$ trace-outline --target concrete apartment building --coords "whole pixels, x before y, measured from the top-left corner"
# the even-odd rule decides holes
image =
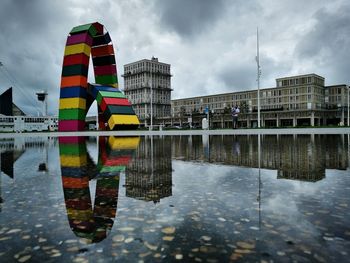
[[[313,74],[307,74],[276,79],[276,87],[263,89],[260,89],[261,121],[261,127],[299,126],[308,125],[313,126],[335,124],[348,124],[349,86],[344,84],[340,85],[325,86],[325,79],[319,75]],[[257,127],[257,106],[258,108],[257,90],[244,91],[172,100],[172,110],[171,123],[182,125],[192,119],[192,123],[200,125],[201,121],[200,119],[204,117],[203,111],[208,107],[211,115],[210,126],[213,128],[227,128],[231,127],[232,123],[230,112],[231,107],[237,105],[241,107],[241,113],[239,119],[240,127]]]
[[[152,95],[153,115],[155,119],[169,117],[171,116],[171,81],[170,64],[159,62],[157,58],[152,57],[152,60],[145,59],[124,65],[124,90],[125,94],[131,102],[135,112],[142,124],[146,125],[150,123],[151,109],[151,91]]]

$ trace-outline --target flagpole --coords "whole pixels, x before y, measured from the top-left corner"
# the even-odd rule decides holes
[[[347,113],[347,126],[350,126],[350,117],[349,119],[350,115],[350,105],[349,107],[350,103],[349,104],[350,100],[350,90],[349,86],[345,86],[347,87],[347,100],[348,98],[347,102],[348,106]]]
[[[259,57],[259,32],[257,27],[257,54],[256,58],[257,66],[257,78],[258,94],[257,99],[258,97],[258,128],[260,128],[260,77],[261,73]]]
[[[150,122],[150,126],[149,130],[153,130],[153,85],[152,74],[152,70],[151,68],[150,75],[150,108],[151,106],[150,112],[151,118]]]

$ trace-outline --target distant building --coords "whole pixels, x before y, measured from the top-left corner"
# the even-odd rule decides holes
[[[10,88],[0,95],[0,132],[11,132],[34,131],[52,131],[57,130],[57,125],[58,117],[40,117],[28,116],[17,106],[13,103],[12,88]]]
[[[0,95],[0,115],[13,116],[25,116],[25,113],[18,107],[13,103],[12,88],[12,87],[8,89]]]
[[[157,58],[152,57],[152,60],[145,59],[124,65],[124,92],[125,94],[131,102],[135,113],[143,124],[149,123],[151,114],[151,85],[152,87],[152,100],[153,116],[155,119],[159,118],[170,117],[171,109],[171,81],[170,64],[159,62]]]
[[[347,118],[349,86],[344,84],[331,86],[325,86],[325,79],[319,75],[313,74],[301,75],[276,79],[276,87],[263,89],[260,89],[261,121],[263,127],[297,126],[308,125],[312,126],[334,124],[347,124]],[[193,122],[198,122],[200,125],[200,118],[204,117],[203,111],[208,107],[212,115],[211,123],[211,127],[222,128],[229,128],[232,122],[230,114],[231,107],[238,105],[241,109],[241,113],[239,119],[240,127],[257,127],[258,90],[249,90],[249,91],[233,92],[229,93],[195,97],[172,100],[172,114],[171,123],[182,123],[187,122],[189,116],[193,117]]]

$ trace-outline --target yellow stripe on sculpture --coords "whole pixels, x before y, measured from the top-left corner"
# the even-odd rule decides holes
[[[66,98],[60,99],[59,108],[60,109],[77,109],[77,108],[86,110],[86,101],[84,98],[80,98],[76,97],[77,98]]]
[[[108,143],[112,150],[125,149],[135,149],[138,147],[140,139],[140,137],[118,137],[110,136],[108,140]]]
[[[90,56],[91,47],[89,45],[82,43],[78,44],[72,45],[69,46],[66,46],[64,54],[65,56],[70,55],[83,53],[88,56]]]
[[[64,167],[79,167],[83,166],[87,164],[87,155],[72,156],[70,155],[61,155],[60,158],[61,166]]]
[[[90,209],[84,210],[78,210],[70,208],[67,209],[67,214],[70,220],[74,220],[89,221],[93,217],[93,213]]]
[[[108,123],[110,129],[113,130],[114,126],[117,125],[138,125],[140,124],[139,120],[136,115],[122,115],[116,114],[114,115],[113,115],[109,118]]]

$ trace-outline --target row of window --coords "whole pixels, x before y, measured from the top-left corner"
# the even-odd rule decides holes
[[[158,106],[154,105],[152,112],[153,116],[158,117],[165,117],[170,116],[170,104],[169,106],[161,105],[163,106]],[[134,109],[137,116],[143,118],[149,117],[151,113],[151,110],[149,106],[148,107],[142,106],[135,106]]]
[[[141,97],[150,96],[151,90],[149,89],[145,89],[141,91],[139,90],[133,90],[125,91],[125,95],[128,97],[134,95]],[[152,89],[152,92],[153,96],[166,96],[170,98],[171,92],[168,90],[156,89]]]
[[[267,105],[261,105],[261,109],[263,110],[274,109],[278,109],[282,108],[285,110],[310,109],[314,108],[319,109],[321,109],[323,104],[319,103],[304,102],[302,103],[279,103]],[[174,114],[178,114],[181,112],[189,113],[192,111],[197,111],[202,112],[204,109],[204,107],[200,107],[196,106],[193,108],[190,106],[184,106],[180,107],[174,107],[173,110]],[[213,103],[215,104],[210,104],[209,108],[212,109],[216,110],[224,108],[222,104],[218,103]],[[246,106],[245,105],[250,113],[253,109],[256,110],[257,108],[255,105],[253,108],[251,104]],[[241,107],[244,105],[238,104],[240,103],[234,104],[234,103],[231,105],[240,105]]]
[[[25,118],[24,121],[26,123],[43,123],[48,119],[42,118]]]
[[[343,97],[340,95],[336,96],[326,96],[325,99],[326,102],[343,102],[341,101],[345,102],[346,100],[347,99]]]
[[[257,97],[257,92],[255,91],[256,92],[252,92],[240,94],[227,95],[221,96],[216,96],[203,98],[189,99],[191,100],[174,101],[175,105],[191,105],[196,104],[211,103],[221,101],[239,100],[252,99],[256,99]],[[322,89],[314,88],[310,86],[306,87],[301,87],[297,88],[280,90],[260,91],[261,98],[269,97],[286,96],[296,94],[300,94],[309,93],[316,92],[314,93],[324,94],[324,90]]]
[[[146,82],[144,83],[150,82],[151,78],[152,80],[152,82],[163,81],[169,81],[170,83],[170,76],[158,75],[154,75],[153,74],[152,79],[150,75],[145,73],[143,74],[142,74],[127,76],[125,78],[125,83],[141,83]]]
[[[342,88],[338,87],[339,88],[332,87],[327,90],[328,91],[327,93],[332,95],[341,94],[342,94]],[[346,93],[346,90],[345,91]]]
[[[145,90],[144,92],[140,92],[137,90],[131,90],[126,92],[125,93],[125,94],[132,104],[145,103],[150,102],[150,90]],[[152,95],[153,103],[171,104],[171,95],[170,91],[162,90],[153,90]]]
[[[48,120],[47,118],[33,117],[0,117],[0,122],[14,122],[14,120],[18,120],[23,121],[26,123],[43,123]],[[55,121],[55,119],[51,119],[54,121]],[[57,119],[56,120],[57,122]]]
[[[170,73],[170,65],[160,63],[156,62],[146,61],[140,61],[127,66],[124,66],[124,72],[129,72],[145,70],[147,71],[151,70],[155,72],[157,71]]]
[[[165,97],[153,97],[152,102],[154,104],[166,104],[170,105],[170,99],[166,99]],[[133,106],[137,105],[138,104],[150,103],[150,98],[146,99],[148,100],[137,98],[131,98],[130,100]]]
[[[314,83],[318,85],[324,86],[324,79],[313,76],[310,76],[306,77],[301,77],[285,79],[277,79],[277,87],[284,87],[289,86],[302,85],[307,84]]]
[[[4,123],[8,122],[6,123],[10,122],[12,123],[13,121],[14,123],[14,118],[1,117],[0,120],[0,122]]]
[[[129,82],[125,82],[125,90],[137,88],[141,88],[150,87],[150,82],[144,81],[145,82],[128,81]],[[161,81],[163,80],[159,81],[152,82],[152,88],[163,87],[161,88],[166,88],[170,89],[171,88],[170,83],[170,81]]]

